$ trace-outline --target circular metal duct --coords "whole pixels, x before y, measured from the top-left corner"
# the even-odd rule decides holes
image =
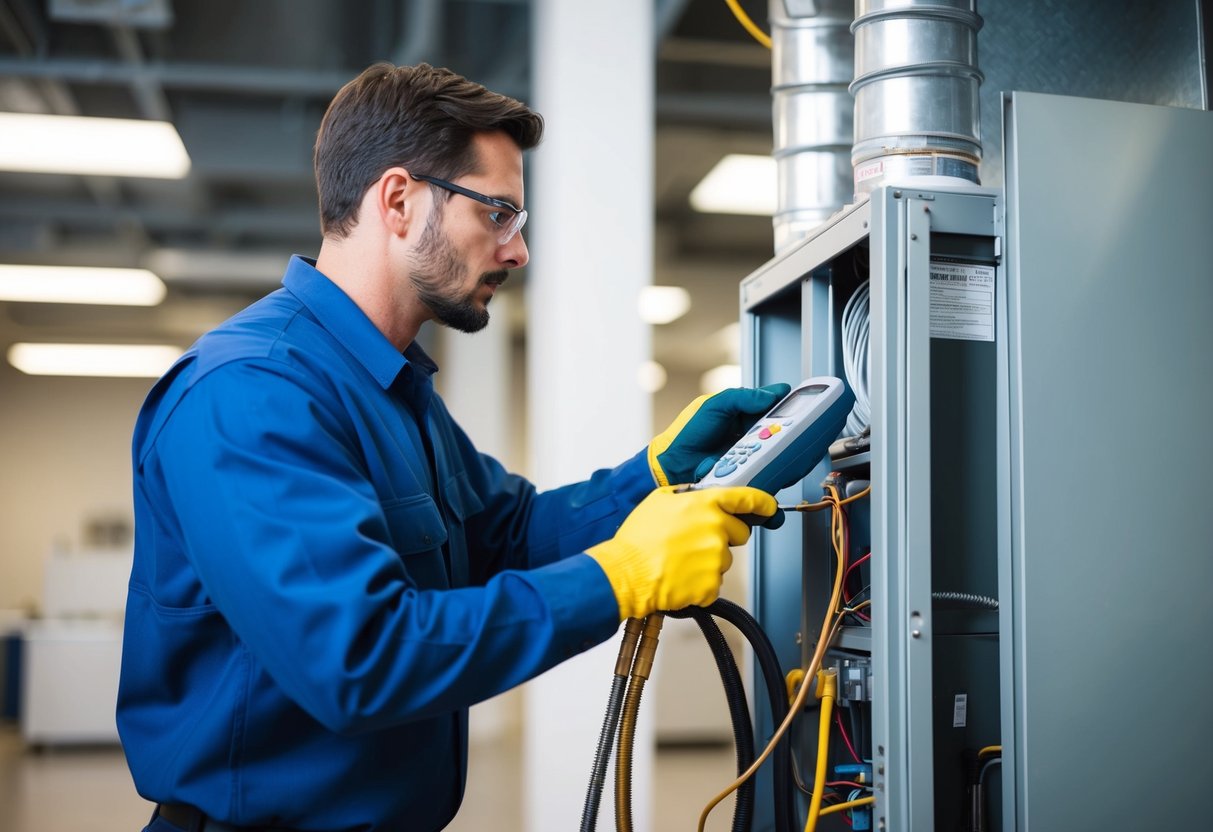
[[[775,252],[781,252],[803,237],[852,198],[851,165],[847,155],[852,143],[854,107],[847,88],[854,67],[854,41],[850,33],[853,4],[850,0],[772,0],[769,6],[772,42],[774,155],[777,165],[778,189],[776,213],[773,218]]]
[[[849,87],[854,96],[855,140],[851,155],[856,193],[867,192],[880,185],[910,176],[945,176],[977,184],[981,154],[979,101],[978,94],[983,77],[977,65],[977,33],[983,22],[974,9],[975,0],[856,0],[856,17],[850,28],[855,36],[855,78]]]

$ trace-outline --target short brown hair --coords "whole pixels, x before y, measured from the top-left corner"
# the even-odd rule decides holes
[[[474,170],[477,162],[471,141],[478,132],[503,130],[525,151],[537,146],[542,136],[543,118],[521,102],[491,91],[447,69],[423,64],[399,67],[383,62],[374,64],[342,88],[330,104],[321,123],[314,150],[314,163],[319,199],[322,234],[346,237],[358,221],[358,209],[368,188],[389,168],[396,166],[443,179],[453,179]]]

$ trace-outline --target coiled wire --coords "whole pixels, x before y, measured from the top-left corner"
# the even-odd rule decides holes
[[[865,280],[852,294],[844,306],[841,317],[843,367],[847,382],[855,398],[855,403],[848,417],[843,433],[848,436],[859,435],[870,423],[871,415],[869,394],[870,360],[869,344],[870,322],[870,280]]]
[[[989,596],[971,593],[952,591],[935,591],[931,593],[932,600],[949,605],[980,608],[994,610],[999,610],[999,600]]]

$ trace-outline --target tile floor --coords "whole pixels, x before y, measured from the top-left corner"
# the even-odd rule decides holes
[[[0,723],[0,831],[5,832],[138,832],[149,818],[152,807],[136,795],[119,748],[51,748],[36,752],[25,747],[14,725]],[[495,832],[521,832],[519,743],[513,739],[479,743],[471,753],[468,791],[461,811],[448,832],[470,832],[491,829]],[[705,786],[730,782],[734,757],[730,746],[660,749],[655,759],[656,800],[654,830],[693,829],[705,799]],[[728,829],[731,821],[731,800],[715,811],[709,819],[708,830],[718,832]],[[613,817],[604,811],[598,829],[613,827]]]

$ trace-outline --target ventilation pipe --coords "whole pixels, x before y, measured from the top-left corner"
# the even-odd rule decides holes
[[[851,28],[855,36],[855,77],[849,88],[854,95],[855,142],[852,151],[855,194],[866,193],[879,186],[912,177],[933,176],[977,184],[981,149],[978,93],[983,77],[977,66],[976,35],[983,22],[974,9],[975,0],[856,0],[856,16]]]
[[[774,156],[777,164],[778,187],[777,208],[773,220],[775,253],[782,252],[801,239],[852,198],[852,165],[847,156],[853,141],[853,102],[847,87],[854,67],[854,41],[850,32],[854,0],[770,0],[769,9],[772,43]]]

